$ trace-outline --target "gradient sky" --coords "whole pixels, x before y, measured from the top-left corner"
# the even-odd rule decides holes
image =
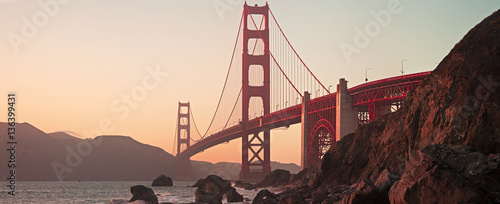
[[[201,132],[207,127],[213,114],[224,80],[243,6],[243,1],[233,0],[186,0],[180,1],[140,0],[85,0],[60,1],[57,11],[47,14],[39,4],[56,0],[0,0],[0,85],[1,101],[6,102],[7,92],[17,92],[17,112],[19,121],[28,122],[46,132],[67,131],[83,138],[89,137],[86,132],[97,129],[102,120],[112,121],[114,129],[106,134],[131,136],[140,142],[160,147],[172,153],[178,101],[189,101],[196,114],[197,124]],[[468,0],[418,1],[405,0],[397,1],[384,0],[370,1],[335,0],[309,1],[288,0],[269,2],[270,7],[290,41],[312,71],[324,85],[335,85],[340,78],[347,78],[350,87],[363,83],[366,68],[371,68],[367,77],[372,80],[399,75],[402,59],[407,59],[404,65],[405,73],[413,73],[433,70],[452,48],[471,28],[500,7],[500,0],[472,1]],[[382,28],[359,53],[351,54],[351,62],[347,61],[340,48],[341,43],[354,44],[355,28],[364,29],[366,25],[377,20],[371,13],[387,10],[389,2],[400,2],[401,13],[393,14],[387,26]],[[272,131],[271,144],[271,159],[275,161],[300,163],[300,126],[296,125],[286,130]],[[161,71],[169,74],[156,87],[152,87],[128,114],[110,108],[124,94],[128,94],[143,83],[144,76],[148,76],[147,66],[154,70],[158,64]],[[192,157],[195,160],[241,162],[241,140],[237,139],[227,144],[222,144]],[[33,22],[33,16],[37,20],[36,31],[27,36],[22,33],[27,21]],[[24,37],[26,42],[14,48],[10,40],[15,35]],[[7,121],[6,107],[0,110],[0,121]],[[226,10],[221,14],[213,5],[225,6]],[[266,1],[250,1],[249,4],[263,5]],[[240,84],[231,82],[230,86],[239,88]]]

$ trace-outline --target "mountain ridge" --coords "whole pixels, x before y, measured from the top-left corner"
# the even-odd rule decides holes
[[[50,133],[45,132],[28,123],[17,123],[16,128],[16,138],[18,142],[16,153],[17,159],[16,170],[17,180],[43,181],[64,180],[114,180],[118,181],[151,180],[162,174],[175,178],[176,172],[175,157],[161,148],[152,145],[141,143],[130,136],[114,135],[103,135],[92,138],[82,139],[62,131]],[[204,177],[210,174],[215,174],[230,179],[236,179],[241,165],[240,163],[224,162],[215,163],[200,161],[191,161],[195,170],[196,179]],[[8,137],[7,130],[8,124],[0,121],[0,148],[8,148],[6,141]],[[299,171],[300,167],[295,164],[281,164],[277,162],[272,162],[272,168],[285,168],[293,173]],[[8,165],[0,165],[0,177],[8,177]],[[8,154],[1,154],[0,160],[8,161]]]

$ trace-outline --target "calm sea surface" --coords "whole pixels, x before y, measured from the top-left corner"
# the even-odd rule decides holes
[[[151,181],[61,181],[18,181],[16,185],[15,197],[8,194],[7,182],[0,182],[0,203],[65,203],[104,203],[109,204],[112,199],[131,199],[130,187],[134,185],[144,185],[150,187]],[[188,187],[195,182],[190,182],[176,181],[172,187],[152,187],[155,193],[160,195],[158,198],[160,202],[183,203],[194,202],[194,192],[196,188]],[[248,191],[237,188],[237,191],[246,198],[253,199],[258,191]],[[252,202],[243,202],[247,204]]]

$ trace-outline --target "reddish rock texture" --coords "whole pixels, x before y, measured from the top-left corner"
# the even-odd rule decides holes
[[[496,203],[500,203],[500,168],[499,164],[500,160],[500,154],[492,154],[488,157],[478,152],[471,151],[471,148],[466,146],[438,145],[434,145],[421,149],[417,154],[413,155],[407,163],[405,171],[400,181],[396,182],[392,187],[390,191],[389,196],[391,203]]]
[[[291,176],[290,172],[282,169],[277,169],[273,171],[268,175],[260,182],[255,185],[256,188],[268,187],[273,186],[285,185],[285,184],[289,183],[290,177]]]

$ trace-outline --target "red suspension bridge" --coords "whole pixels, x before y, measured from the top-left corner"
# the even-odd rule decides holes
[[[398,110],[405,96],[417,86],[430,72],[419,73],[388,78],[359,85],[348,89],[346,80],[340,79],[335,92],[331,92],[330,87],[326,88],[309,69],[288,40],[268,5],[262,6],[249,6],[245,3],[225,82],[213,117],[205,133],[201,134],[198,129],[189,103],[179,103],[176,137],[177,167],[177,179],[182,180],[191,179],[192,170],[189,158],[194,155],[216,145],[238,138],[242,138],[242,162],[240,179],[259,179],[271,172],[270,161],[270,130],[301,123],[301,164],[303,168],[320,159],[333,143],[339,140],[345,135],[352,132],[358,127],[374,120],[380,116]],[[242,77],[241,85],[230,86],[233,76]],[[242,50],[241,58],[236,54],[236,50]],[[224,110],[220,107],[230,107],[230,110]]]

